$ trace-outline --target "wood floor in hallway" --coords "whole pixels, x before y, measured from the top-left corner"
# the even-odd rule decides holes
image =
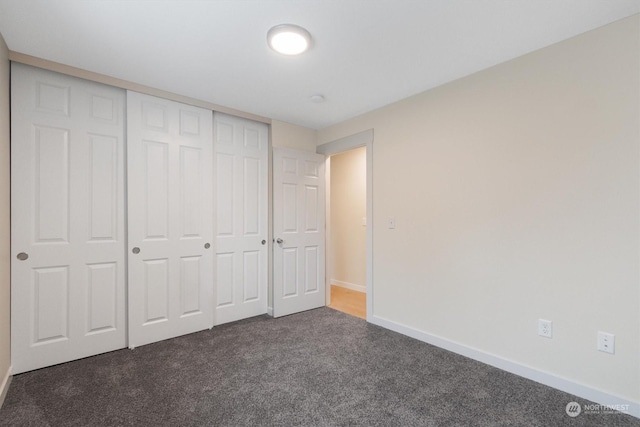
[[[331,302],[329,307],[342,312],[364,319],[366,319],[366,295],[365,293],[345,288],[340,286],[332,285],[331,288]]]

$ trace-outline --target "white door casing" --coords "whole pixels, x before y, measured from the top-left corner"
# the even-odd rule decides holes
[[[367,319],[372,319],[373,313],[374,288],[373,283],[373,186],[373,151],[374,133],[372,128],[364,131],[322,144],[317,147],[317,153],[322,154],[329,157],[355,148],[366,147],[366,237],[366,303]],[[329,303],[331,285],[330,278],[326,278],[327,304]],[[328,238],[330,235],[330,216],[326,220],[327,226],[326,234]],[[328,177],[327,181],[330,181],[330,177]]]
[[[221,324],[267,313],[268,256],[268,125],[215,112],[214,116],[215,172],[215,226],[216,324]]]
[[[274,318],[324,306],[325,302],[325,156],[314,153],[284,149],[273,149],[273,208],[274,262],[273,266],[274,298],[273,302]]]
[[[124,142],[124,91],[115,88],[14,63],[12,73],[11,221],[12,225],[11,360],[14,374],[126,347],[125,297]]]
[[[212,145],[212,111],[129,91],[127,95],[128,171],[128,234],[129,344],[130,348],[213,327],[213,238]]]

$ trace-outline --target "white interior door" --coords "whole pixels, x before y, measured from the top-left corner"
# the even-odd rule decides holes
[[[216,325],[263,314],[267,312],[268,263],[268,127],[264,124],[215,112],[214,119],[216,200],[215,206],[216,216]]]
[[[274,247],[274,298],[273,302],[274,318],[319,307],[325,306],[325,160],[324,156],[309,152],[280,149],[273,149],[273,204],[274,214],[273,231],[275,240]]]
[[[124,91],[114,88],[18,64],[12,63],[12,142],[11,151],[12,291],[11,330],[12,370],[14,374],[126,347],[125,300],[124,154]]]
[[[129,91],[127,95],[128,171],[129,347],[133,347],[213,327],[213,250],[211,246],[213,234],[212,181],[212,111]]]

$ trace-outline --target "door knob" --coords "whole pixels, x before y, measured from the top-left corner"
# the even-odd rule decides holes
[[[261,242],[262,245],[265,245],[266,244],[266,240],[263,239]]]
[[[276,243],[281,244],[284,242],[281,238],[278,238],[276,241]]]
[[[205,249],[209,249],[211,245],[209,244],[211,243],[205,243],[204,247]]]
[[[23,261],[28,259],[29,255],[27,253],[23,252],[17,254],[17,259]]]
[[[135,247],[132,249],[132,253],[135,254],[136,254],[140,253],[140,249],[139,247]]]

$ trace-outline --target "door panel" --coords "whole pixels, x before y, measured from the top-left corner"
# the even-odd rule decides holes
[[[217,274],[216,278],[217,300],[217,307],[219,308],[232,305],[234,301],[234,253],[218,253],[216,256],[216,270]]]
[[[200,313],[200,307],[206,303],[201,300],[200,289],[200,284],[201,256],[194,256],[192,257],[182,257],[180,266],[182,291],[181,297],[182,305],[180,315],[182,316]]]
[[[129,91],[127,97],[128,130],[129,262],[129,346],[133,347],[209,328],[213,325],[213,252],[210,246],[213,236],[213,215],[212,168],[213,163],[212,116],[211,111]]]
[[[320,256],[319,251],[317,246],[313,246],[309,247],[305,247],[305,293],[311,293],[319,291],[319,279],[320,265],[319,267]]]
[[[112,330],[116,328],[117,298],[117,267],[115,263],[100,263],[87,266],[88,280],[87,278],[88,293],[87,310],[88,314],[87,333],[97,333],[103,331]]]
[[[12,214],[12,373],[18,373],[126,347],[125,303],[124,158],[124,91],[114,88],[14,63],[12,67]],[[22,261],[16,257],[22,252],[29,255]]]
[[[40,344],[50,341],[67,340],[69,336],[68,324],[69,312],[68,302],[69,298],[69,269],[67,265],[63,267],[43,268],[38,268],[34,269],[34,302],[35,309],[34,313],[35,337],[34,344]]]
[[[116,138],[99,135],[89,135],[91,155],[89,188],[90,200],[90,211],[91,215],[89,233],[90,241],[112,241],[116,240],[118,209],[124,208],[118,205],[118,142]]]
[[[218,113],[214,113],[215,154],[216,214],[216,325],[267,313],[268,211],[268,172],[267,167],[268,145],[268,127],[264,124]]]
[[[180,147],[180,174],[182,178],[180,184],[180,193],[182,196],[180,202],[180,236],[183,238],[199,238],[202,228],[202,217],[200,207],[200,184],[202,181],[202,175],[201,166],[203,162],[201,150],[190,147]]]
[[[249,302],[257,300],[260,295],[260,291],[259,287],[261,274],[260,255],[259,251],[245,251],[243,255],[243,297],[244,297],[243,302]]]
[[[144,210],[146,218],[144,222],[146,232],[145,237],[146,240],[158,239],[168,239],[169,219],[169,196],[168,192],[169,178],[169,158],[169,147],[168,143],[157,141],[146,140],[142,142],[144,149],[144,158],[143,163],[145,172],[143,188],[136,188],[132,190],[141,193],[144,201]],[[136,141],[130,138],[129,145],[136,144]],[[131,182],[136,182],[132,178]]]
[[[35,125],[36,185],[36,202],[35,213],[37,217],[36,232],[38,242],[69,242],[69,236],[69,166],[69,129],[56,129]]]
[[[143,301],[146,314],[143,325],[148,325],[160,321],[165,321],[169,320],[169,278],[168,269],[169,259],[164,259],[144,260],[145,275],[144,280],[145,291]],[[143,341],[143,336],[137,341]]]
[[[274,203],[274,236],[277,240],[274,246],[274,316],[278,317],[318,307],[325,306],[325,197],[324,156],[313,153],[279,149],[274,149],[273,161],[274,173],[273,183]]]
[[[298,275],[297,271],[298,267],[298,247],[290,247],[288,248],[282,248],[283,255],[282,256],[283,291],[282,296],[287,297],[298,296]]]

